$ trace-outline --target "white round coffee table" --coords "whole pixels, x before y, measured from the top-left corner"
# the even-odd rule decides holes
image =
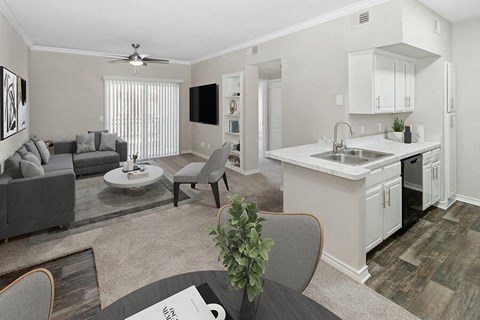
[[[164,172],[162,168],[152,165],[144,165],[145,169],[148,173],[149,176],[135,179],[130,179],[127,177],[127,173],[123,172],[121,167],[107,172],[104,176],[104,183],[112,187],[119,188],[124,188],[129,195],[137,195],[146,192],[146,186],[154,183],[160,180]]]

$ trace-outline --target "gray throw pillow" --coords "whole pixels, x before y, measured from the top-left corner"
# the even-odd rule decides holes
[[[17,153],[16,153],[7,159],[5,164],[6,168],[7,169],[9,174],[13,179],[17,179],[22,177],[22,175],[20,167],[20,162],[22,161],[22,157]]]
[[[115,133],[101,133],[100,146],[99,151],[115,151],[116,149],[116,144],[117,134]]]
[[[41,161],[32,153],[28,152],[23,158],[23,160],[29,161],[34,163],[38,165],[39,166],[41,166]]]
[[[94,138],[94,134],[92,133],[88,133],[86,134],[76,135],[77,149],[76,153],[80,153],[93,152],[97,149],[95,149]]]
[[[90,131],[89,129],[88,133],[94,133],[95,149],[98,151],[100,147],[101,133],[108,133],[108,130]]]
[[[40,139],[36,140],[34,140],[36,146],[40,154],[41,158],[43,164],[47,164],[50,158],[50,153],[44,141]]]
[[[26,155],[28,151],[25,146],[26,145],[22,146],[19,150],[18,148],[17,152],[23,159],[23,155],[24,156]]]
[[[38,165],[33,162],[26,160],[22,160],[20,163],[21,172],[23,177],[26,178],[40,176],[45,174],[43,167],[40,165]]]
[[[34,140],[30,139],[25,145],[25,146],[28,151],[29,152],[34,154],[40,161],[41,159],[41,157],[39,152],[35,144]]]

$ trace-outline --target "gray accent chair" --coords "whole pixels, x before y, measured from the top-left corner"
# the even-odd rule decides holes
[[[5,320],[49,320],[51,316],[54,298],[54,284],[52,275],[47,269],[37,269],[27,273],[16,280],[0,292],[0,319]]]
[[[70,154],[73,158],[73,165],[75,173],[78,176],[88,174],[107,172],[114,169],[118,168],[120,161],[126,161],[128,157],[127,150],[127,142],[117,136],[116,145],[116,151],[97,151],[77,154],[76,151],[77,148],[76,141],[65,141],[55,142],[54,147],[54,155],[63,154]]]
[[[300,293],[304,291],[310,282],[317,268],[323,249],[323,244],[324,234],[322,225],[316,216],[306,213],[279,213],[258,211],[258,216],[267,219],[263,223],[262,237],[271,237],[274,241],[274,245],[269,255],[269,259],[266,263],[266,269],[265,278],[275,281],[295,290]],[[218,223],[223,225],[231,216],[227,210],[231,207],[227,205],[218,210]]]
[[[217,208],[220,208],[220,201],[218,185],[218,181],[222,178],[228,191],[229,189],[227,178],[225,172],[225,166],[228,159],[230,143],[226,141],[222,146],[214,151],[206,163],[200,162],[194,162],[189,164],[177,172],[173,177],[174,187],[174,204],[176,208],[178,205],[178,197],[180,184],[188,183],[191,184],[191,188],[195,188],[196,184],[210,184],[215,200]]]

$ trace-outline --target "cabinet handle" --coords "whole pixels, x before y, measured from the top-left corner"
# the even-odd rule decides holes
[[[382,203],[384,210],[386,207],[386,203],[385,190],[383,190],[382,195]]]
[[[376,100],[377,102],[377,110],[381,109],[380,108],[380,96],[377,96]]]
[[[391,206],[390,195],[391,194],[390,189],[387,190],[388,198],[388,206]]]
[[[408,108],[407,96],[405,96],[404,99],[404,104],[405,108]]]

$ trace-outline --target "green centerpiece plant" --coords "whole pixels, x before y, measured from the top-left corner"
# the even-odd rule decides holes
[[[245,203],[244,198],[235,195],[228,198],[231,200],[231,206],[228,210],[230,217],[226,222],[210,228],[208,233],[214,236],[215,246],[220,248],[219,261],[221,260],[227,270],[228,276],[228,282],[231,287],[237,289],[244,289],[244,298],[246,293],[249,302],[252,303],[255,297],[263,291],[262,278],[265,272],[265,265],[274,242],[271,238],[266,237],[262,238],[261,234],[263,228],[262,223],[266,219],[258,217],[256,203]]]
[[[401,142],[402,140],[403,142],[403,132],[405,128],[404,120],[401,119],[397,117],[394,117],[393,124],[392,123],[393,134],[396,140]]]

